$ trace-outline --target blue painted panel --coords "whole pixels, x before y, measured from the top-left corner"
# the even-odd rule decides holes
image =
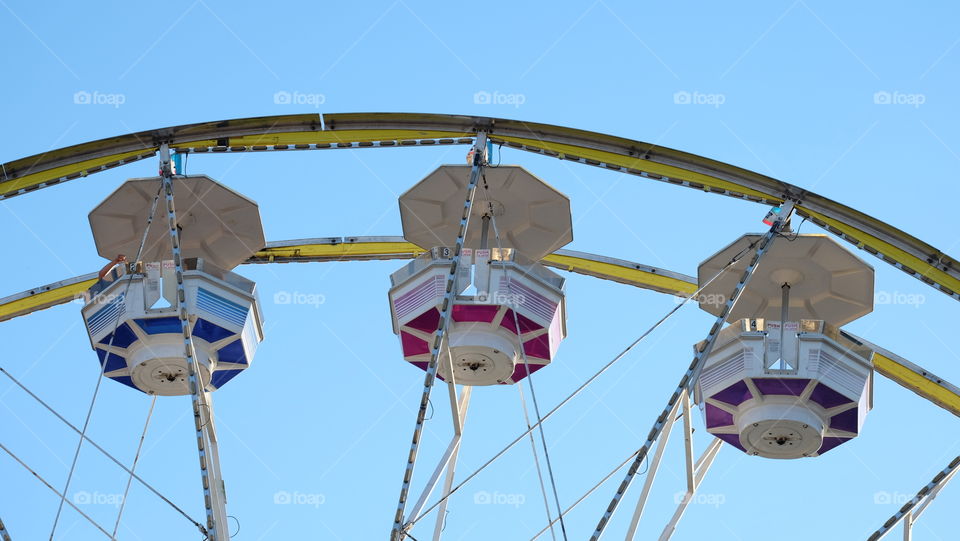
[[[180,321],[178,317],[162,317],[158,318],[153,318],[135,319],[136,324],[145,332],[150,335],[174,333],[178,334],[182,333],[182,329]]]
[[[212,343],[237,334],[203,319],[198,317],[192,332],[195,338],[199,338]]]
[[[248,364],[243,346],[242,340],[239,339],[218,350],[218,362],[223,362],[241,364]]]
[[[111,333],[106,336],[99,342],[100,344],[109,345],[120,348],[127,348],[129,345],[138,340],[137,336],[130,328],[126,322],[117,327],[116,336],[111,344],[111,338],[114,333]]]
[[[244,370],[216,370],[213,375],[211,379],[211,384],[218,389],[231,379],[243,371]]]
[[[125,358],[114,353],[110,353],[106,361],[106,365],[104,368],[104,360],[107,356],[107,352],[101,349],[96,349],[103,372],[107,373],[116,370],[122,369],[128,367]]]

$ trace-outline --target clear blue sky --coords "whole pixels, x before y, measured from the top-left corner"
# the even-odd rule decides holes
[[[0,4],[3,134],[0,162],[107,136],[186,123],[275,114],[374,111],[457,113],[522,119],[600,131],[686,150],[774,176],[839,200],[902,228],[954,256],[960,253],[953,216],[960,148],[957,88],[960,69],[960,7],[951,3],[833,2],[668,3],[598,2],[453,4],[417,2],[251,4],[205,0],[152,3],[45,3],[2,0]],[[239,539],[384,539],[390,529],[423,375],[402,361],[387,307],[388,276],[401,262],[244,266],[237,271],[259,283],[267,334],[251,369],[215,395],[230,514],[239,519]],[[775,461],[751,458],[725,446],[700,489],[722,505],[691,505],[675,540],[863,539],[960,451],[957,418],[879,376],[873,409],[859,438],[818,459]],[[268,239],[401,234],[396,197],[440,163],[463,163],[465,147],[193,156],[188,172],[207,174],[259,202]],[[761,206],[505,149],[502,163],[521,164],[572,197],[575,248],[693,274],[697,263],[744,232],[761,230]],[[691,305],[545,424],[562,503],[566,506],[640,445],[712,319]],[[0,272],[5,295],[100,268],[85,214],[127,178],[153,174],[157,163],[149,160],[0,203],[7,261]],[[672,297],[568,275],[568,335],[555,362],[534,377],[542,408],[553,406],[675,304]],[[0,324],[2,365],[77,424],[82,423],[98,373],[76,303]],[[960,382],[955,301],[873,258],[876,269],[877,291],[921,295],[918,305],[883,305],[848,328],[954,382]],[[528,444],[524,442],[451,498],[445,539],[527,539],[547,523]],[[197,518],[204,514],[187,398],[160,399],[147,435],[140,473]],[[0,380],[0,440],[61,488],[76,444],[75,435],[10,383]],[[516,388],[476,388],[458,469],[468,474],[521,431],[522,420]],[[47,539],[58,499],[12,460],[0,455],[0,514],[16,541]],[[108,380],[101,389],[89,435],[129,463],[133,456],[150,398]],[[151,494],[133,485],[120,539],[139,540],[196,539],[194,527]],[[70,493],[98,495],[83,510],[111,527],[127,475],[85,446]],[[680,439],[673,439],[638,537],[653,539],[671,515],[683,480]],[[915,527],[917,540],[954,540],[960,487],[948,486]],[[451,434],[444,394],[438,393],[417,469],[417,488],[424,482]],[[584,539],[598,521],[620,474],[568,516],[570,539]],[[56,539],[97,539],[100,533],[67,508]],[[608,531],[610,540],[622,536],[642,480],[638,479]],[[273,296],[281,291],[320,295],[322,305],[276,305]],[[519,505],[477,505],[473,496],[480,491],[521,496]],[[306,96],[300,104],[275,104],[277,91]],[[317,504],[274,504],[283,491]],[[503,103],[474,103],[476,92],[497,93]],[[698,417],[697,450],[709,442]],[[101,103],[75,104],[78,91]],[[417,538],[429,538],[433,523],[424,523]],[[674,103],[679,91],[698,103]]]

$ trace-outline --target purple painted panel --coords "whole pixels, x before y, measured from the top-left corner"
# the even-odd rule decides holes
[[[434,307],[413,319],[405,325],[417,330],[424,332],[435,332],[439,325],[440,315],[438,310]]]
[[[859,419],[858,412],[858,408],[852,408],[852,409],[845,411],[831,417],[830,422],[830,428],[854,433],[858,433],[858,425]]]
[[[408,357],[426,353],[430,353],[429,345],[426,341],[406,332],[401,331],[401,343],[404,357]]]
[[[706,425],[708,429],[728,426],[733,425],[734,421],[732,414],[708,403],[706,406]]]
[[[741,380],[733,384],[710,397],[731,405],[732,406],[737,406],[743,402],[752,399],[753,397],[745,382]]]
[[[841,444],[847,441],[852,438],[825,437],[821,446],[818,452],[819,456]]]
[[[534,322],[521,314],[517,314],[517,322],[514,321],[513,311],[508,308],[501,322],[501,326],[516,334],[517,323],[519,323],[521,334],[542,328],[542,326]]]
[[[516,365],[515,370],[513,374],[510,379],[515,383],[522,379],[528,375],[526,368],[522,361]],[[546,365],[540,364],[528,363],[530,368],[530,373],[535,372],[544,367]]]
[[[762,395],[780,395],[799,396],[806,387],[810,380],[801,378],[752,378],[753,382]]]
[[[453,305],[452,317],[454,321],[482,322],[491,323],[499,310],[500,305]]]
[[[747,451],[742,447],[740,443],[738,434],[715,434],[716,437],[734,446],[744,452]]]
[[[811,395],[810,400],[816,403],[827,409],[851,402],[853,401],[822,383],[818,383]]]

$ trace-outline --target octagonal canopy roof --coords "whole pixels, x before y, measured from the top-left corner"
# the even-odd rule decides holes
[[[482,229],[480,217],[492,210],[502,247],[515,249],[530,259],[537,260],[572,241],[572,223],[569,198],[546,183],[519,166],[504,165],[484,168],[485,181],[481,179],[476,194],[465,246],[473,248],[479,247]],[[454,245],[457,235],[471,169],[468,165],[444,165],[435,170],[401,196],[399,200],[404,236],[406,240],[424,248]],[[488,232],[489,247],[496,248],[497,243],[492,226]]]
[[[203,175],[174,177],[174,198],[181,238],[182,257],[199,257],[223,269],[231,270],[266,245],[257,203]],[[121,254],[132,260],[137,253],[154,197],[163,184],[160,177],[129,179],[88,214],[98,254],[110,260]],[[169,241],[165,202],[162,193],[140,260],[145,261],[159,261],[172,259],[172,249]]]
[[[787,238],[776,238],[761,260],[753,277],[726,321],[730,322],[744,318],[762,318],[779,321],[781,317],[782,293],[781,287],[785,282],[790,284],[789,320],[820,319],[837,326],[850,322],[872,311],[874,298],[874,271],[872,267],[828,237],[821,235],[799,235],[792,242]],[[700,293],[700,308],[714,315],[719,315],[726,301],[752,257],[754,251],[750,251]],[[736,255],[763,235],[748,233],[700,264],[698,268],[698,283],[702,285],[716,274]]]

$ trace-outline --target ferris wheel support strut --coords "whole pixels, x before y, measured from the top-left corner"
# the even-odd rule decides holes
[[[686,491],[675,493],[678,509],[661,534],[660,540],[665,541],[671,537],[688,504],[693,498],[703,478],[721,447],[721,440],[714,438],[700,457],[694,462],[692,439],[693,435],[691,403],[690,392],[683,394],[683,399],[675,404],[668,417],[671,421],[667,423],[657,443],[657,448],[649,466],[641,493],[625,539],[631,541],[635,538],[641,517],[673,426],[676,422],[675,418],[682,405],[682,414],[684,429],[684,448],[686,472]]]
[[[441,495],[443,499],[439,508],[432,541],[439,541],[445,526],[446,508],[449,501],[448,497],[453,484],[464,424],[469,403],[472,387],[464,386],[460,405],[453,411],[454,415],[455,438],[457,439],[457,445],[454,449],[447,465],[443,491]],[[450,393],[451,407],[457,406],[455,386],[452,381],[448,385]],[[453,374],[452,363],[449,372]]]
[[[682,494],[678,493],[675,497],[678,501],[677,509],[670,521],[663,529],[660,535],[659,541],[668,541],[677,528],[677,524],[683,516],[684,513],[696,494],[701,482],[720,451],[720,448],[723,443],[718,437],[713,439],[693,467],[687,470],[687,474],[693,474],[693,487],[688,489]],[[692,458],[692,454],[688,452],[687,457]]]
[[[681,379],[678,386],[652,427],[643,446],[638,450],[637,455],[600,520],[589,540],[598,541],[616,509],[637,473],[653,444],[658,438],[667,424],[673,421],[669,416],[675,405],[685,394],[690,392],[698,378],[705,362],[710,353],[727,317],[752,277],[759,262],[767,252],[770,245],[788,221],[794,210],[793,201],[786,201],[779,210],[779,215],[772,212],[768,215],[773,221],[769,231],[761,238],[754,254],[710,330],[703,346],[698,348],[693,360]]]
[[[405,524],[413,523],[420,518],[420,514],[430,496],[438,483],[443,472],[455,467],[464,425],[471,395],[472,387],[465,385],[458,399],[454,384],[448,383],[453,420],[454,434],[446,450],[439,461],[420,496],[410,512]],[[446,488],[444,495],[448,494],[449,488]]]
[[[200,368],[197,360],[186,302],[186,296],[183,279],[183,265],[180,244],[180,236],[174,200],[173,172],[171,166],[169,146],[165,143],[160,146],[160,167],[166,204],[168,223],[177,287],[177,303],[184,343],[184,354],[188,371],[188,382],[190,387],[207,522],[207,541],[226,541],[230,538],[227,531],[226,498],[220,469],[218,449],[210,397],[200,378]]]
[[[444,297],[441,305],[439,325],[431,349],[431,357],[426,372],[421,400],[406,466],[390,539],[394,541],[401,541],[405,536],[404,531],[413,525],[404,523],[405,505],[408,497],[431,391],[435,380],[442,348],[446,338],[447,330],[452,318],[453,303],[457,294],[457,280],[464,243],[471,216],[477,186],[485,164],[487,140],[486,131],[478,131],[473,145],[471,171],[457,238],[455,244],[449,273],[446,280]]]
[[[0,541],[13,541],[5,526],[0,518]]]
[[[660,463],[666,446],[669,440],[675,422],[675,417],[679,409],[680,404],[678,401],[673,407],[668,415],[668,421],[657,442],[657,446],[652,459],[648,465],[648,469],[640,495],[625,539],[631,541],[634,539],[648,497],[654,481],[658,472]]]

